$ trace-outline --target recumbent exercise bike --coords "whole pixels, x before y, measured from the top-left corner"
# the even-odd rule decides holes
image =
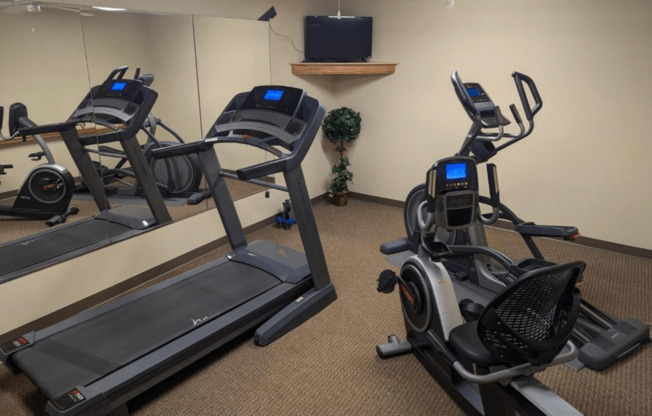
[[[400,342],[395,335],[389,336],[389,343],[377,345],[377,353],[382,359],[413,352],[435,379],[466,413],[481,415],[529,415],[552,414],[579,415],[578,411],[535,379],[531,375],[548,367],[574,359],[578,349],[568,340],[580,310],[580,295],[576,287],[585,266],[582,262],[548,266],[529,271],[522,269],[504,254],[487,247],[465,245],[461,246],[449,245],[435,239],[433,228],[465,229],[479,221],[486,221],[479,211],[478,177],[475,160],[464,155],[439,160],[428,172],[426,200],[421,203],[417,215],[421,235],[418,250],[403,262],[399,276],[389,269],[381,273],[378,290],[389,294],[397,284],[408,338]],[[483,305],[477,319],[465,322],[458,304],[464,298],[443,263],[449,259],[474,253],[490,257],[517,278],[503,290]],[[496,205],[499,201],[494,182],[490,181],[491,195]],[[495,167],[489,165],[490,177],[495,174]]]
[[[78,207],[70,205],[75,187],[74,178],[67,168],[57,163],[44,138],[37,134],[32,137],[42,150],[28,155],[32,161],[41,161],[45,156],[46,162],[35,166],[29,173],[18,191],[12,206],[0,206],[0,215],[39,220],[46,220],[46,225],[51,226],[65,222],[69,215],[75,215],[80,212]],[[5,136],[0,132],[0,139],[8,141],[20,136],[18,129],[22,127],[32,127],[36,125],[28,116],[27,107],[21,103],[15,103],[10,106],[8,119],[9,129],[9,136]],[[0,106],[0,130],[2,129],[5,108]],[[13,165],[3,165],[0,174],[5,174],[4,169],[13,168]]]

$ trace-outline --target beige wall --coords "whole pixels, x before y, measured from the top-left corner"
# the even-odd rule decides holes
[[[492,97],[504,109],[517,99],[510,73],[516,69],[534,78],[545,101],[532,136],[493,159],[499,166],[502,199],[526,219],[542,223],[562,223],[578,225],[585,236],[651,249],[652,224],[646,209],[652,204],[652,188],[645,184],[652,172],[649,160],[652,146],[642,130],[651,107],[647,100],[646,71],[652,65],[652,52],[647,44],[652,37],[652,26],[649,22],[652,4],[643,0],[621,3],[603,0],[566,1],[458,0],[453,9],[446,9],[441,1],[421,0],[348,0],[342,3],[342,13],[374,16],[374,60],[399,62],[396,74],[389,76],[292,76],[288,63],[303,59],[287,37],[292,38],[298,49],[303,49],[303,15],[336,13],[336,3],[319,0],[241,1],[230,0],[148,1],[111,0],[106,5],[255,19],[274,3],[278,16],[270,24],[283,37],[270,33],[271,82],[302,87],[325,102],[329,109],[346,104],[363,113],[363,133],[351,148],[356,192],[401,201],[413,185],[423,181],[425,170],[439,157],[451,155],[457,150],[470,124],[454,96],[449,79],[451,70],[458,69],[464,80],[482,82]],[[135,244],[149,243],[170,258],[222,235],[214,214],[208,213],[187,222],[198,231],[215,230],[197,240],[188,241],[170,252],[174,239],[185,233],[184,222],[110,248],[112,256],[123,255],[127,265]],[[150,266],[139,263],[138,270],[127,268],[114,271],[105,263],[95,283],[60,301],[52,300],[43,307],[34,301],[28,306],[36,309],[30,319],[63,306]],[[318,138],[307,157],[304,170],[312,196],[325,192],[332,148]],[[271,198],[238,203],[245,211],[245,226],[275,214],[283,196],[274,191]],[[34,279],[31,287],[23,287],[11,292],[16,295],[34,290],[40,284]],[[74,263],[42,274],[52,278]],[[2,323],[0,334],[11,328],[11,323]],[[0,306],[8,294],[0,290]],[[80,258],[78,263],[81,268],[88,260]]]
[[[0,31],[4,34],[0,38],[0,49],[4,57],[0,61],[0,90],[2,94],[0,98],[0,106],[5,107],[3,134],[8,135],[8,110],[11,103],[20,102],[27,106],[29,117],[37,123],[49,123],[66,119],[89,88],[81,26],[80,15],[59,10],[48,9],[37,15],[23,14],[0,14]],[[30,170],[39,163],[29,161],[28,154],[41,150],[36,144],[17,146],[0,146],[0,164],[13,164],[14,168],[1,177],[0,193],[19,188]],[[62,142],[53,142],[50,146],[57,162],[69,168],[74,165]],[[49,96],[57,98],[53,100],[44,98],[46,91]],[[49,64],[56,61],[55,67]]]
[[[351,0],[343,3],[343,13],[374,16],[374,60],[400,62],[395,75],[384,77],[338,77],[335,87],[336,105],[351,105],[363,114],[363,133],[351,150],[356,192],[400,200],[404,198],[411,186],[423,180],[425,171],[437,158],[451,155],[458,149],[470,125],[455,96],[448,76],[457,68],[465,81],[480,81],[507,115],[509,104],[519,100],[510,73],[516,69],[534,78],[544,101],[533,135],[492,159],[499,167],[502,199],[523,218],[540,223],[574,224],[586,236],[652,250],[652,223],[648,210],[652,205],[652,187],[644,185],[652,174],[652,143],[647,136],[646,122],[650,113],[647,80],[652,61],[649,41],[652,37],[652,3],[641,0],[622,3],[607,1],[495,1],[459,0],[451,10],[438,1]]]

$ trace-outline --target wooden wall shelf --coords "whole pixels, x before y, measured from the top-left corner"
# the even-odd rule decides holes
[[[296,75],[388,75],[394,73],[397,63],[368,62],[366,63],[291,63],[292,73]]]
[[[106,127],[102,126],[94,126],[92,127],[79,127],[77,128],[79,136],[83,137],[91,135],[98,135],[110,131],[110,129]],[[27,136],[27,138],[23,140],[23,138],[19,136],[12,140],[6,141],[0,139],[0,147],[5,146],[12,146],[28,144],[36,144],[32,136]],[[51,133],[45,133],[40,136],[47,142],[57,140],[61,140],[61,135],[56,132]]]

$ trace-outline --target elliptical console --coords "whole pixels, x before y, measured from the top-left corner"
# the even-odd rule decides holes
[[[475,219],[477,215],[478,195],[478,178],[475,161],[469,157],[454,157],[441,160],[430,169],[427,176],[428,202],[428,212],[435,212],[435,222],[440,226],[448,230],[468,227]]]

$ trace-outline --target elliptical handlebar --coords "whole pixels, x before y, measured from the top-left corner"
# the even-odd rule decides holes
[[[519,127],[519,133],[511,133],[505,132],[504,127],[510,123],[502,114],[499,106],[495,105],[479,84],[475,83],[464,83],[458,73],[455,69],[450,76],[457,96],[467,114],[472,120],[473,124],[457,155],[467,155],[472,151],[475,155],[479,162],[484,162],[501,150],[517,142],[531,134],[534,127],[533,118],[541,108],[543,103],[533,80],[526,75],[516,71],[512,73],[519,96],[528,124],[527,130],[516,105],[511,104],[510,109],[513,117]],[[496,148],[492,145],[482,146],[475,142],[496,142],[503,138],[509,138],[508,142]],[[526,84],[534,102],[532,107],[523,84]],[[498,129],[498,132],[484,132],[486,128]],[[482,151],[484,147],[488,147],[488,151]],[[477,154],[476,150],[481,150],[481,154]],[[473,92],[473,98],[469,91]]]
[[[535,83],[530,77],[524,74],[514,71],[512,74],[521,102],[523,108],[525,112],[526,119],[528,120],[528,127],[526,131],[523,131],[523,123],[518,121],[520,119],[520,115],[517,110],[515,114],[513,108],[512,113],[522,129],[520,134],[515,136],[511,140],[497,148],[496,151],[497,152],[517,142],[530,135],[534,128],[534,116],[539,112],[542,107],[543,103]],[[526,83],[534,101],[534,105],[532,107],[522,84]]]
[[[511,74],[515,81],[516,87],[528,121],[532,121],[534,116],[541,108],[543,103],[533,80],[527,75],[515,71]],[[534,107],[530,107],[529,101],[523,87],[523,83],[527,84],[535,102]]]
[[[487,217],[478,211],[478,220],[485,225],[491,225],[499,219],[500,213],[500,201],[497,170],[496,164],[490,163],[487,166],[487,174],[490,196],[490,204],[492,208],[491,214]]]

